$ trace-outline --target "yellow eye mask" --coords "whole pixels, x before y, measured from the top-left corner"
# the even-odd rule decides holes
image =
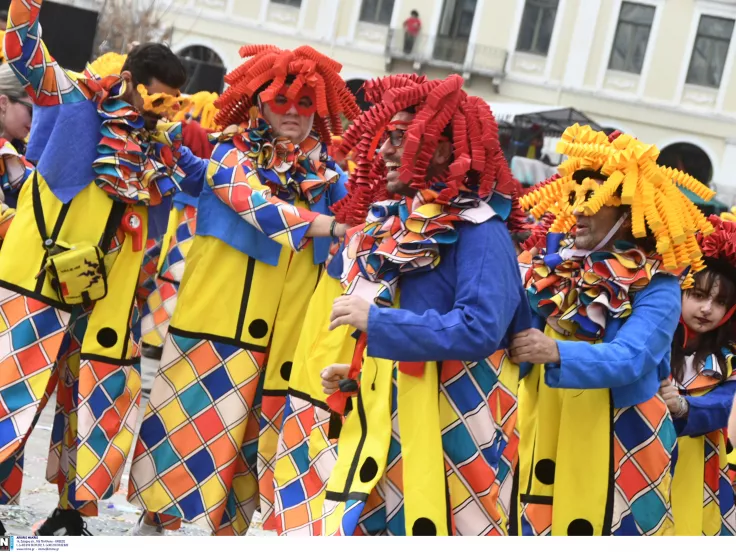
[[[190,104],[189,100],[180,96],[175,96],[164,93],[149,94],[148,91],[144,85],[139,84],[136,89],[141,96],[144,102],[143,111],[159,115],[171,119],[180,111],[188,109]]]

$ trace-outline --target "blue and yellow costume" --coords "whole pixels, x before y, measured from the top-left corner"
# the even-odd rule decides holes
[[[736,535],[736,509],[728,459],[729,444],[726,429],[736,389],[736,376],[733,369],[735,346],[731,342],[717,353],[708,355],[696,365],[696,352],[686,356],[683,350],[682,366],[675,384],[687,403],[687,410],[684,417],[675,417],[675,427],[678,437],[678,459],[674,474],[672,500],[676,534],[686,536]],[[733,253],[736,242],[736,223],[712,215],[709,220],[715,229],[715,233],[699,237],[707,269],[716,273],[719,277],[734,280],[736,273],[736,258]],[[691,331],[682,319],[681,331],[675,339],[686,341]],[[732,332],[734,307],[726,313],[719,326],[728,324]]]
[[[184,148],[177,149],[177,127],[153,133],[144,130],[142,116],[123,99],[126,83],[118,76],[98,78],[88,70],[81,78],[65,72],[50,55],[41,40],[38,18],[42,0],[11,2],[5,45],[6,57],[35,104],[34,129],[27,156],[38,161],[37,169],[21,191],[16,214],[0,252],[0,475],[3,504],[16,502],[20,493],[24,445],[49,397],[56,391],[57,404],[47,476],[60,487],[60,508],[95,515],[97,501],[110,496],[118,486],[135,431],[140,383],[137,344],[129,338],[132,308],[143,251],[121,227],[122,218],[131,215],[140,223],[137,238],[145,242],[148,225],[155,229],[157,217],[151,207],[180,186],[202,178],[205,167]],[[45,248],[40,229],[56,244],[95,244],[103,251],[108,290],[104,298],[75,306],[65,303],[44,269],[50,251]]]
[[[339,111],[353,116],[358,109],[338,75],[339,65],[307,47],[292,51],[257,46],[241,49],[243,57],[256,56],[231,75],[256,88],[246,93],[231,80],[220,105],[227,105],[235,93],[235,106],[248,105],[244,113],[223,108],[218,123],[225,127],[237,121],[243,125],[233,134],[223,134],[212,155],[206,185],[198,201],[196,236],[189,252],[176,307],[141,431],[131,474],[129,498],[172,528],[171,517],[201,522],[217,534],[245,534],[257,507],[268,521],[273,503],[273,461],[295,349],[309,300],[319,280],[330,246],[330,238],[307,239],[305,234],[318,215],[329,215],[331,205],[345,196],[344,175],[326,153],[327,112],[316,110],[314,131],[298,147],[275,135],[251,100],[261,84],[280,88],[287,76],[268,73],[280,64],[295,72],[294,93],[299,93],[304,82],[331,84],[343,100],[330,105],[332,132],[341,132],[335,125]],[[253,61],[266,72],[258,77],[247,73]]]
[[[713,228],[674,185],[681,182],[703,198],[713,194],[689,175],[656,166],[657,150],[625,135],[611,137],[576,125],[567,130],[558,149],[570,156],[559,168],[561,177],[520,199],[538,219],[548,210],[556,216],[547,239],[546,250],[534,259],[527,275],[527,293],[540,330],[557,341],[560,362],[521,367],[523,377],[519,393],[519,427],[520,437],[519,482],[520,528],[523,535],[666,535],[674,532],[670,495],[677,436],[672,419],[658,392],[660,381],[669,375],[670,346],[681,308],[679,277],[692,263],[692,270],[699,268],[700,251],[695,236],[696,231],[712,232]],[[656,238],[658,254],[629,243],[617,242],[608,250],[580,251],[564,236],[576,222],[576,213],[593,216],[603,206],[632,205],[622,220],[631,215],[633,237],[646,238],[647,226]]]

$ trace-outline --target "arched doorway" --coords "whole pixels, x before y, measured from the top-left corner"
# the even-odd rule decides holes
[[[346,83],[351,92],[355,95],[358,104],[360,108],[364,111],[370,108],[372,104],[366,101],[364,92],[362,88],[366,81],[363,79],[351,79],[346,81]]]
[[[208,47],[200,45],[192,45],[181,50],[178,54],[185,66],[188,72],[189,78],[185,87],[181,92],[191,94],[201,91],[205,91],[222,93],[224,86],[224,78],[226,71],[223,61],[218,54]]]
[[[675,168],[686,172],[707,185],[712,181],[714,172],[712,161],[706,152],[699,147],[691,143],[683,142],[677,142],[667,146],[661,150],[658,160],[659,165]]]

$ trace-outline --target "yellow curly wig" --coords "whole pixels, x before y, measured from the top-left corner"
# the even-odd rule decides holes
[[[632,231],[635,238],[644,238],[650,233],[656,240],[656,248],[666,270],[679,271],[690,266],[693,274],[704,267],[696,236],[697,231],[707,235],[713,232],[713,227],[693,203],[678,189],[678,185],[694,193],[705,200],[709,200],[716,194],[693,177],[681,171],[656,165],[659,149],[625,134],[612,135],[611,140],[604,132],[596,132],[589,127],[576,124],[566,130],[557,147],[558,152],[569,156],[559,167],[560,178],[543,184],[520,199],[523,208],[530,209],[533,216],[538,220],[548,212],[556,216],[549,231],[568,233],[576,223],[574,212],[581,212],[588,216],[595,214],[603,206],[629,205],[631,209]],[[573,178],[576,171],[588,171],[602,175],[604,182],[600,184],[600,178],[585,177],[579,183]]]

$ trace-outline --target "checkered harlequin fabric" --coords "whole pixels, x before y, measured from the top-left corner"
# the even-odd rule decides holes
[[[14,455],[23,445],[34,423],[50,382],[55,373],[54,364],[59,355],[71,315],[52,307],[4,288],[0,288],[0,463]]]
[[[259,383],[265,359],[263,354],[212,341],[181,337],[173,327],[166,340],[159,371],[153,387],[136,448],[130,479],[129,500],[148,511],[182,518],[190,522],[199,522],[214,532],[244,534],[258,502],[258,485],[256,475],[256,463],[260,396]]]
[[[279,534],[317,536],[323,534],[321,521],[324,496],[328,479],[337,459],[337,440],[331,440],[328,436],[331,416],[330,412],[304,399],[289,395],[287,399],[283,422],[279,437],[274,476],[276,528]]]
[[[192,245],[196,230],[196,218],[197,212],[195,207],[187,205],[179,213],[179,221],[176,230],[171,237],[165,257],[160,270],[160,277],[170,282],[180,283],[184,274],[184,266],[186,257]]]
[[[150,345],[159,347],[163,345],[171,319],[176,308],[178,287],[183,277],[186,257],[193,241],[196,227],[196,209],[191,206],[187,206],[179,212],[179,223],[175,231],[171,236],[168,248],[158,273],[152,277],[152,288],[144,304],[141,324],[142,328],[143,341]]]
[[[451,511],[452,533],[458,535],[505,535],[506,529],[498,504],[501,481],[497,477],[504,453],[513,434],[510,423],[516,413],[516,396],[501,386],[498,375],[503,358],[502,354],[478,362],[443,362],[440,374],[440,418],[447,421],[441,430]],[[366,502],[350,501],[340,504],[325,500],[323,520],[325,527],[334,525],[339,528],[331,534],[405,535],[404,500],[402,449],[398,420],[396,366],[394,370],[392,409],[392,430],[386,469],[382,478]],[[330,516],[338,516],[340,521],[329,520]]]
[[[260,178],[251,158],[230,143],[220,143],[213,152],[209,172],[212,176],[209,182],[217,196],[250,224],[274,241],[295,251],[299,251],[307,245],[309,241],[305,235],[310,225],[318,215],[308,210],[296,207],[273,196],[270,188],[261,185]],[[257,188],[251,185],[251,181],[260,183]]]
[[[56,391],[56,410],[46,477],[59,486],[60,507],[76,509],[86,515],[97,515],[96,501],[111,496],[117,488],[133,439],[140,386],[140,375],[136,367],[112,365],[92,360],[80,360],[81,343],[85,333],[89,312],[77,308],[70,314],[1,288],[0,310],[5,331],[0,332],[0,351],[5,359],[0,362],[0,379],[6,384],[0,391],[0,401],[5,411],[0,423],[0,437],[3,443],[0,465],[0,499],[8,503],[16,503],[22,481],[23,449],[43,409]],[[138,353],[132,343],[134,357]]]
[[[5,37],[5,56],[20,80],[25,86],[28,93],[37,105],[47,106],[83,101],[91,97],[91,92],[68,75],[50,54],[41,39],[41,30],[38,19],[43,0],[25,0],[20,2],[13,2],[9,10],[10,14]]]
[[[676,447],[676,434],[672,420],[664,403],[658,395],[643,404],[615,410],[613,419],[614,493],[612,534],[616,536],[623,535],[651,535],[668,526],[673,528],[673,521],[670,500],[672,477],[672,457]]]
[[[736,536],[736,510],[735,499],[730,477],[728,465],[721,467],[721,442],[725,443],[727,438],[723,429],[704,435],[704,481],[703,514],[704,518],[708,517],[712,519],[721,518],[720,536]]]

